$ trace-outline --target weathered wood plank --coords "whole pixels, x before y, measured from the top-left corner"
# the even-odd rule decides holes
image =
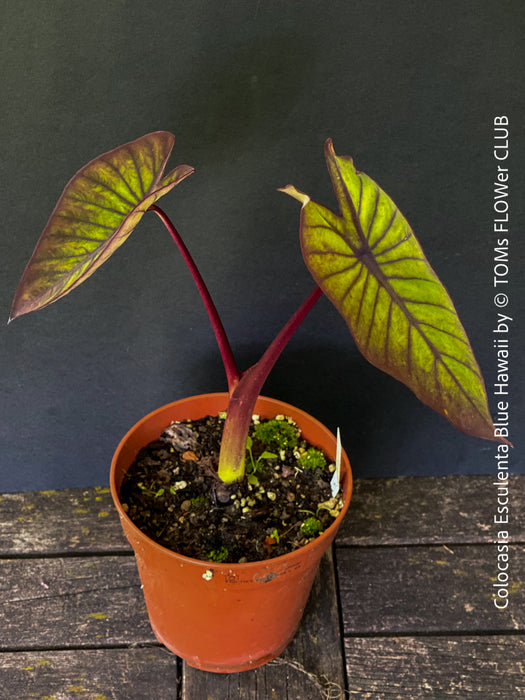
[[[183,700],[194,700],[199,697],[208,700],[272,700],[283,698],[290,700],[314,700],[329,697],[337,700],[344,697],[344,670],[332,555],[327,555],[323,559],[302,621],[296,637],[281,657],[258,669],[237,674],[215,674],[197,671],[185,664],[183,672]]]
[[[84,650],[49,652],[0,653],[0,697],[6,700],[52,700],[71,700],[78,697],[87,700],[108,700],[112,699],[143,700],[147,698],[163,700],[177,699],[177,669],[176,658],[161,647],[150,648]]]
[[[356,480],[351,505],[339,532],[337,541],[338,545],[362,545],[478,543],[492,542],[495,527],[493,521],[497,506],[497,489],[494,476],[463,476],[425,477],[403,477],[392,479]],[[513,542],[525,542],[525,475],[509,477],[510,515],[507,529]]]
[[[370,548],[343,548],[336,550],[345,635],[378,634],[408,634],[420,632],[484,632],[525,631],[525,546],[510,545],[508,608],[500,611],[492,604],[497,571],[496,547],[492,545],[457,545],[452,549],[441,546],[429,546]]]
[[[362,699],[387,700],[414,698],[468,698],[512,700],[525,696],[525,674],[523,664],[525,657],[525,639],[520,636],[509,635],[504,637],[490,636],[467,637],[367,638],[347,638],[345,643],[349,696]]]
[[[129,551],[130,547],[122,532],[117,514],[112,502],[108,486],[85,489],[67,489],[56,491],[30,492],[0,495],[0,555],[51,554],[61,555],[70,552],[110,552]]]
[[[85,646],[100,647],[127,644],[155,643],[155,638],[150,628],[134,557],[124,556],[0,560],[0,587],[2,602],[0,610],[0,650],[80,647]]]

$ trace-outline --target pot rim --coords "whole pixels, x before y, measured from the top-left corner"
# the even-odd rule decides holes
[[[274,567],[279,564],[291,561],[319,547],[320,543],[335,534],[349,507],[353,486],[353,479],[350,462],[344,448],[342,448],[341,473],[341,483],[343,487],[343,506],[340,513],[326,530],[309,543],[293,551],[272,558],[243,563],[235,562],[218,564],[212,561],[201,560],[184,555],[161,545],[146,534],[135,524],[123,509],[116,484],[116,471],[117,457],[130,436],[140,426],[148,421],[152,416],[177,404],[183,403],[191,399],[206,398],[214,399],[229,397],[228,392],[213,392],[186,397],[166,404],[145,415],[131,427],[120,441],[113,455],[110,472],[110,487],[113,500],[121,520],[125,520],[138,537],[148,539],[148,544],[166,555],[201,568],[230,573],[241,570],[245,571],[266,565]],[[259,395],[258,399],[274,402],[281,407],[284,414],[288,408],[323,426],[324,430],[332,436],[335,442],[336,438],[326,426],[317,419],[301,409],[281,400]]]

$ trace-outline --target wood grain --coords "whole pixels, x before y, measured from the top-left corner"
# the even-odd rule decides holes
[[[148,621],[135,562],[133,556],[109,556],[105,557],[82,557],[0,560],[0,592],[2,603],[0,610],[0,650],[60,648],[91,646],[97,647],[156,642]]]
[[[404,477],[389,479],[356,480],[350,508],[338,534],[337,544],[344,546],[355,545],[435,544],[492,542],[495,529],[493,519],[496,512],[497,489],[491,476],[462,476],[437,477]],[[511,541],[525,543],[525,475],[509,477],[510,511],[508,529]]]
[[[452,549],[439,546],[424,547],[344,548],[337,550],[337,557],[345,635],[386,634],[433,632],[446,633],[463,631],[481,633],[511,631],[525,631],[525,546],[511,545],[510,566],[509,604],[507,610],[497,610],[493,603],[494,582],[497,575],[496,551],[493,545],[454,545]]]
[[[178,679],[176,658],[161,647],[138,649],[107,649],[6,653],[1,655],[0,678],[0,699],[5,700],[72,700],[77,697],[81,700],[176,700]]]
[[[523,663],[525,658],[525,639],[515,636],[467,636],[463,637],[371,638],[350,638],[345,640],[345,648],[349,689],[348,697],[379,700],[401,700],[425,698],[443,699],[448,698],[487,700],[517,700],[525,695],[525,676]]]
[[[90,553],[132,551],[122,532],[117,514],[112,502],[109,487],[97,487],[88,489],[67,489],[56,491],[50,491],[4,494],[0,496],[0,555],[57,554],[88,552]]]

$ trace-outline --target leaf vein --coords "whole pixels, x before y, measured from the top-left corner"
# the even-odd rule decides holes
[[[447,357],[460,364],[467,369],[477,377],[480,378],[479,371],[478,373],[477,369],[468,363],[460,359],[449,353],[443,351],[439,351],[441,357]],[[443,365],[452,372],[452,371],[444,361],[442,360]]]
[[[376,253],[376,258],[385,255],[409,240],[411,236],[411,233],[409,232],[401,239],[395,242],[395,243],[388,247]]]
[[[320,276],[319,280],[324,281],[330,278],[349,271],[356,267],[357,264],[359,264],[357,260],[354,263],[338,270],[327,273],[326,275]]]
[[[361,264],[360,268],[358,273],[352,281],[352,283],[348,286],[343,295],[341,301],[341,307],[342,305],[343,307],[347,297],[350,293],[359,280],[364,269],[365,269],[363,265]]]
[[[332,233],[338,236],[346,245],[352,252],[352,255],[355,256],[355,252],[346,234],[342,232],[331,226],[317,225],[310,225],[306,228],[311,229],[320,229],[327,230]],[[343,253],[336,253],[339,254]]]
[[[424,325],[433,329],[439,332],[446,334],[467,346],[468,347],[469,345],[468,341],[452,332],[439,327],[434,324],[424,321],[419,320],[419,325]]]
[[[412,331],[413,327],[409,322],[408,329],[407,346],[406,350],[407,362],[407,371],[410,377],[412,374]]]
[[[388,223],[380,237],[375,241],[371,247],[372,252],[381,242],[385,237],[391,228],[396,217],[398,212],[398,208],[395,208]],[[381,254],[382,253],[376,254],[376,257]]]
[[[137,202],[133,202],[129,200],[116,190],[108,185],[104,182],[85,173],[81,173],[80,177],[81,177],[89,181],[98,186],[102,187],[118,197],[122,201],[129,207],[132,209],[136,206]]]
[[[437,280],[432,279],[418,276],[389,275],[387,273],[386,277],[390,280],[411,281],[426,282],[434,284],[438,284]]]
[[[364,300],[367,290],[370,277],[370,270],[366,267],[366,277],[363,285],[363,289],[361,295],[358,311],[356,319],[356,328],[358,328],[362,311]]]
[[[471,405],[479,415],[483,416],[481,411],[463,385],[452,370],[444,361],[442,357],[449,357],[453,360],[463,365],[477,377],[481,379],[481,377],[477,370],[470,365],[447,353],[439,349],[428,337],[419,326],[419,321],[413,315],[410,310],[405,307],[404,311],[410,327],[415,327],[428,347],[434,358],[434,370],[436,386],[439,394],[443,403],[445,403],[443,399],[443,388],[440,383],[437,368],[437,363],[441,364],[460,392]],[[409,303],[425,303],[445,309],[455,315],[455,312],[444,306],[430,302],[414,302],[408,300]]]
[[[377,284],[371,316],[371,320],[369,326],[365,343],[365,348],[368,348],[372,331],[375,321],[375,317],[380,289],[381,285]]]
[[[352,253],[343,253],[338,251],[332,250],[319,250],[316,249],[312,250],[308,250],[307,255],[309,257],[313,256],[334,255],[338,257],[342,257],[351,258],[357,261],[356,256]]]
[[[64,213],[58,213],[58,218],[75,222],[81,224],[83,224],[112,231],[119,227],[116,227],[98,223],[93,221],[84,220],[79,217],[75,215]]]
[[[71,201],[90,206],[93,206],[106,211],[117,214],[123,217],[127,216],[128,212],[109,207],[102,205],[97,202],[90,200],[83,199],[79,197],[74,196],[70,193],[65,195],[65,199],[71,200]]]
[[[374,208],[369,224],[367,234],[367,242],[369,242],[371,233],[377,212],[380,196],[380,192],[379,188],[376,188],[376,195]]]
[[[425,263],[426,261],[425,259],[418,256],[404,256],[399,258],[382,261],[377,261],[379,266],[383,266],[391,264],[394,264],[408,260],[412,260],[419,261]]]
[[[451,369],[447,365],[440,357],[435,359],[437,364],[438,359],[457,387],[460,392],[471,405],[478,414],[483,417],[483,414],[477,405]],[[439,393],[443,398],[443,389],[439,379],[438,373],[436,370],[436,381],[439,386]],[[472,368],[467,365],[464,365],[480,379],[482,377]],[[450,356],[453,360],[457,359]]]
[[[439,303],[426,300],[416,300],[401,296],[399,298],[406,303],[421,305],[431,306],[443,309],[455,316],[454,310],[449,307]],[[413,315],[408,309],[407,312],[408,314],[409,312],[412,317]],[[419,319],[415,319],[417,323]]]
[[[120,170],[115,164],[110,161],[102,160],[101,162],[110,167],[125,185],[130,193],[135,199],[137,203],[143,198],[136,193],[133,189],[130,184]]]
[[[340,186],[343,192],[345,202],[348,208],[353,223],[359,238],[360,238],[362,243],[366,243],[366,239],[354,203],[340,169],[339,165],[336,160],[335,167],[339,181]]]
[[[393,305],[393,298],[389,295],[389,305],[387,317],[386,330],[385,340],[384,355],[384,361],[388,366],[389,358],[389,339],[391,324],[392,311]]]
[[[135,154],[133,150],[129,150],[130,155],[137,174],[142,197],[140,198],[144,199],[146,195],[146,192],[140,168],[136,160]]]

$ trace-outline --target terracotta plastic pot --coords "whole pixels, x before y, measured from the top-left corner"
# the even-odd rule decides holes
[[[119,498],[119,491],[125,473],[142,447],[156,438],[171,421],[199,418],[226,410],[228,395],[224,393],[195,396],[171,403],[147,415],[130,430],[118,446],[112,462],[110,479],[112,495],[126,536],[134,549],[152,628],[159,641],[195,668],[216,672],[236,672],[255,668],[278,656],[292,639],[299,623],[321,558],[332,542],[350,501],[352,482],[350,465],[344,450],[342,456],[342,481],[345,505],[335,521],[319,538],[292,553],[261,562],[220,564],[193,559],[173,552],[156,543],[138,529],[123,511]],[[277,400],[259,397],[255,410],[262,417],[269,418],[279,414],[291,416],[301,428],[305,438],[335,461],[336,439],[321,423],[299,409]]]

